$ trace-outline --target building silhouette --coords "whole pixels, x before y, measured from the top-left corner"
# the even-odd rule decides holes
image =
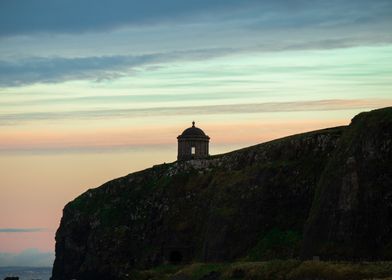
[[[192,126],[184,130],[182,134],[177,137],[178,141],[178,154],[177,159],[180,160],[201,159],[209,157],[209,143],[210,137],[205,134],[202,129],[195,127],[195,123],[193,120]]]

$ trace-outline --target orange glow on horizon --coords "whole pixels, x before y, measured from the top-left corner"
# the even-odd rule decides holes
[[[131,128],[127,131],[123,128],[103,128],[98,131],[94,129],[82,131],[56,131],[48,132],[47,130],[35,131],[13,131],[1,133],[0,144],[2,150],[33,149],[53,149],[76,148],[84,149],[95,148],[105,148],[128,147],[163,145],[176,145],[176,138],[186,127],[171,126],[159,126],[144,128]],[[293,134],[335,126],[344,125],[348,124],[347,120],[341,119],[334,120],[285,120],[251,121],[247,122],[241,121],[226,123],[210,123],[202,124],[202,128],[211,138],[211,142],[217,145],[244,143],[258,143]]]

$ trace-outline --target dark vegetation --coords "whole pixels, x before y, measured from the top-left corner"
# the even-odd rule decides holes
[[[262,262],[244,262],[222,263],[196,263],[186,266],[162,265],[148,270],[134,271],[128,275],[125,279],[146,280],[227,280],[256,280],[260,279],[271,280],[298,280],[309,279],[342,280],[387,279],[392,279],[392,262],[379,262],[375,263],[363,262],[359,263],[339,262],[306,261],[302,262],[297,260],[273,260]]]

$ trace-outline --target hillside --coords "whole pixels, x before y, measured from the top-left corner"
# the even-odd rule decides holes
[[[206,262],[221,262],[242,259],[253,261],[317,256],[330,259],[357,259],[392,258],[391,215],[392,179],[392,107],[357,115],[349,126],[326,129],[284,138],[206,159],[160,165],[113,180],[97,188],[89,190],[65,206],[60,226],[56,234],[56,257],[53,270],[53,280],[74,279],[126,279],[131,270],[153,267],[163,263]]]

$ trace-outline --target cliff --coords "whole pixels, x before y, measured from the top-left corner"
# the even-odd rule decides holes
[[[53,269],[53,279],[129,279],[125,276],[133,269],[145,268],[168,262],[175,263],[194,261],[229,261],[241,258],[251,260],[263,260],[277,258],[311,257],[315,255],[327,258],[392,258],[391,251],[392,242],[391,227],[392,172],[391,167],[392,107],[358,115],[348,127],[338,127],[288,137],[202,160],[197,160],[160,165],[113,180],[97,188],[89,190],[65,206],[56,238],[56,257]]]
[[[344,133],[339,144],[325,168],[318,184],[316,194],[305,230],[303,249],[303,256],[308,257],[315,255],[319,255],[325,259],[347,259],[388,260],[392,259],[392,108],[387,108],[357,115]]]

